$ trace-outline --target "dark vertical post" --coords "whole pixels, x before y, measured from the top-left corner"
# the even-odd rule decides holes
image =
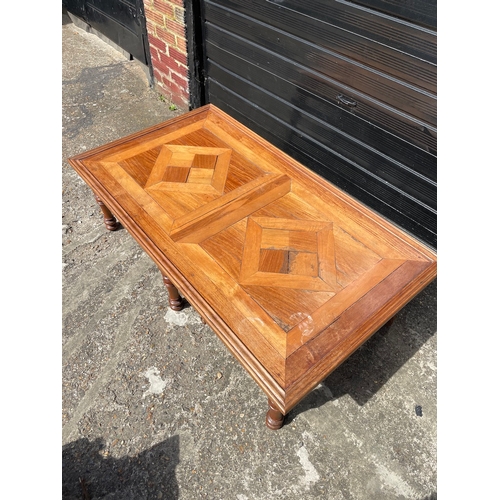
[[[205,40],[205,21],[203,0],[185,0],[186,22],[186,33],[188,52],[188,65],[189,81],[190,103],[190,109],[195,109],[208,103],[208,92],[206,86],[206,63]]]
[[[140,26],[144,50],[144,54],[148,69],[147,75],[148,83],[151,88],[154,86],[154,75],[151,57],[151,55],[147,30],[145,13],[144,4],[144,0],[136,0],[137,20]]]

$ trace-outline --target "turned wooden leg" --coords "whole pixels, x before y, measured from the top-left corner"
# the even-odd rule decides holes
[[[268,403],[269,407],[268,411],[266,415],[266,423],[267,427],[273,430],[278,430],[283,426],[284,420],[284,416],[271,399],[268,399]]]
[[[94,194],[96,200],[100,207],[103,214],[104,218],[105,227],[110,231],[114,231],[118,229],[119,225],[116,219],[111,212],[98,196]]]
[[[166,275],[162,275],[164,284],[167,288],[169,296],[169,303],[172,310],[178,311],[182,310],[184,305],[183,300],[180,295],[177,289]]]

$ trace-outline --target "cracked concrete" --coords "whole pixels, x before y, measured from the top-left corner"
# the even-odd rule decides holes
[[[62,496],[64,500],[91,499],[214,499],[261,500],[272,498],[291,500],[428,500],[437,498],[436,373],[436,281],[401,311],[392,325],[384,327],[288,414],[284,428],[274,433],[265,427],[266,396],[190,306],[178,315],[168,308],[168,295],[159,271],[125,230],[106,232],[99,207],[87,186],[68,165],[67,158],[173,117],[186,110],[172,111],[149,86],[143,69],[94,35],[77,28],[63,15],[62,38],[63,59],[62,242],[63,345],[62,374]]]

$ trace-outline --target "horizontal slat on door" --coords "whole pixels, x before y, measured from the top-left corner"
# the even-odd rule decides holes
[[[366,6],[409,21],[431,27],[435,29],[437,24],[437,0],[354,0],[355,3]]]

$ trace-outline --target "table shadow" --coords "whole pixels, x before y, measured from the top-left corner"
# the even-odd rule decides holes
[[[101,438],[90,442],[87,438],[80,439],[63,446],[62,453],[62,500],[89,500],[93,498],[130,498],[139,499],[162,498],[168,500],[177,500],[179,495],[179,490],[174,470],[179,462],[179,436],[174,436],[135,456],[119,458],[104,457],[105,444]]]
[[[322,382],[322,387],[315,389],[293,408],[285,419],[285,425],[291,423],[296,416],[312,408],[318,408],[328,402],[336,400],[347,394],[361,406],[368,402],[377,392],[404,364],[408,362],[437,331],[437,280],[435,280],[396,315],[393,323],[384,325],[367,341]]]

